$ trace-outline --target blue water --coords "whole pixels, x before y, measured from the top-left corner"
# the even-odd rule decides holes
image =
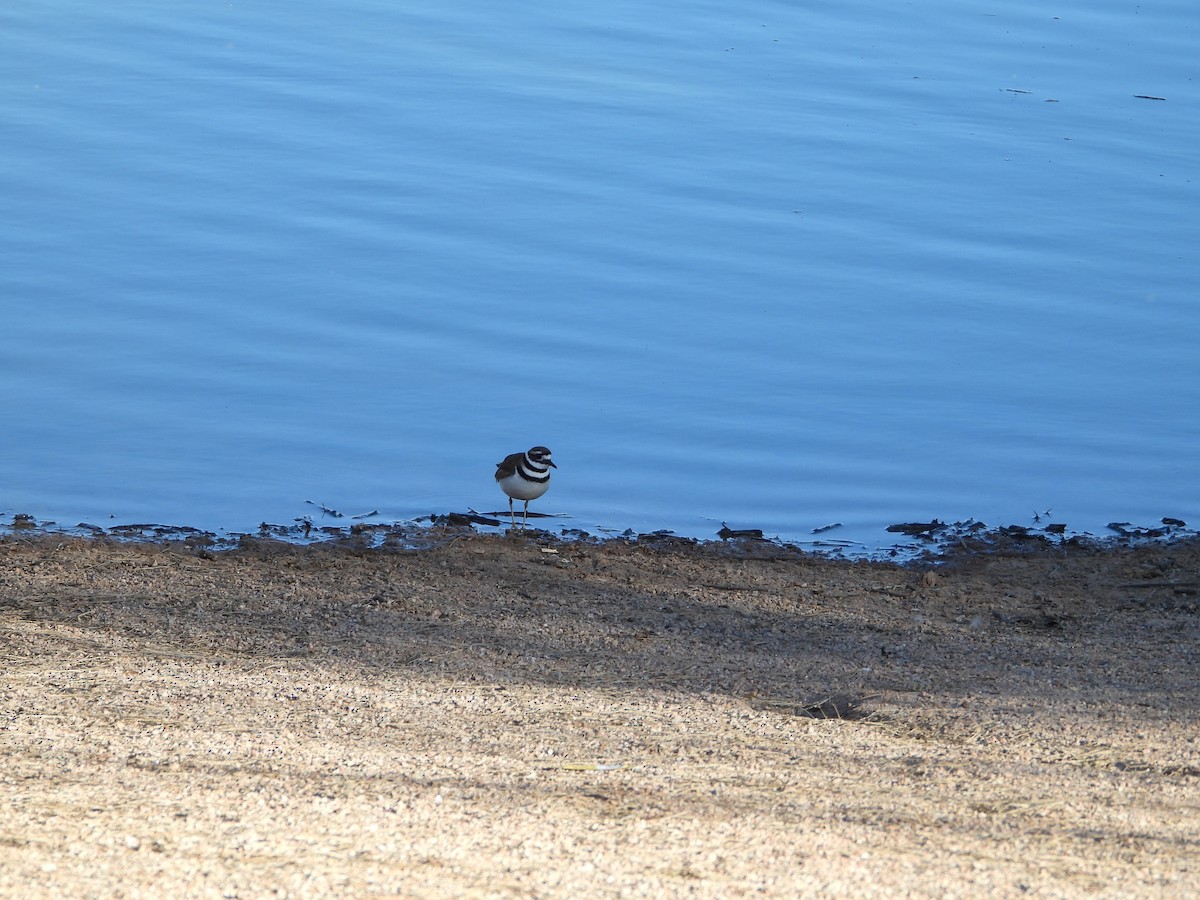
[[[818,525],[843,523],[831,536],[878,545],[890,523],[935,518],[1026,524],[1035,512],[1090,532],[1115,519],[1151,524],[1164,515],[1200,520],[1200,308],[1200,90],[1196,61],[1200,15],[1192,3],[799,3],[527,3],[511,9],[473,0],[413,11],[393,2],[9,2],[0,7],[0,413],[0,512],[103,525],[148,520],[238,530],[315,513],[308,500],[386,523],[438,512],[504,508],[491,468],[506,453],[549,444],[559,467],[549,495],[533,505],[575,528],[712,534],[723,522],[801,541]]]

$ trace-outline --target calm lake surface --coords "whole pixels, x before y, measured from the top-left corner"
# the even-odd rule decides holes
[[[1109,521],[1200,520],[1200,65],[1200,9],[1193,3],[766,2],[448,3],[420,9],[381,0],[263,2],[11,0],[0,7],[0,387],[0,513],[100,525],[150,521],[236,531],[319,513],[306,500],[385,523],[440,512],[507,508],[491,474],[501,456],[540,443],[552,447],[559,470],[539,508],[585,530],[661,529],[708,537],[723,523],[803,542],[815,527],[842,522],[832,537],[885,546],[889,523],[937,518],[1027,525],[1035,513],[1098,534]]]

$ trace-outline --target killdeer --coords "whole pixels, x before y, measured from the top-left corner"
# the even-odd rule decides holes
[[[549,488],[550,468],[557,468],[551,457],[551,451],[543,446],[536,446],[523,453],[510,454],[497,464],[495,478],[500,487],[509,498],[510,512],[513,528],[515,528],[515,513],[513,507],[513,500],[524,500],[523,529],[527,523],[528,501],[541,497]]]

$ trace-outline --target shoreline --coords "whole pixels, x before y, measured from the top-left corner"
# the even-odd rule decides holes
[[[1166,516],[1151,526],[1114,521],[1106,526],[1110,534],[1098,535],[1046,521],[1032,526],[1016,525],[989,526],[976,520],[949,523],[941,521],[894,523],[885,530],[897,536],[895,545],[870,548],[858,541],[840,540],[832,533],[839,525],[827,525],[813,531],[813,539],[801,541],[773,537],[756,528],[732,529],[725,524],[709,538],[680,535],[668,530],[595,534],[565,525],[554,531],[531,527],[527,532],[540,540],[557,543],[665,545],[670,544],[705,547],[765,545],[821,558],[875,561],[928,562],[959,552],[986,554],[1035,551],[1039,549],[1098,551],[1171,543],[1200,538],[1200,533],[1182,520]],[[255,540],[274,540],[297,546],[352,545],[361,549],[406,546],[411,549],[431,548],[448,535],[502,536],[509,533],[506,523],[496,516],[472,512],[432,514],[409,521],[386,523],[364,521],[366,517],[343,524],[316,524],[307,517],[290,525],[262,522],[253,530],[211,530],[188,526],[145,522],[102,526],[82,522],[72,527],[38,519],[30,514],[13,513],[11,523],[0,523],[0,536],[57,535],[75,538],[204,546],[215,551],[226,551]],[[532,519],[558,519],[556,515],[531,512]],[[335,519],[346,517],[321,507]]]
[[[1194,819],[1200,804],[1200,540],[1152,541],[1130,547],[1052,546],[1024,541],[942,555],[935,564],[833,559],[766,542],[586,542],[423,528],[425,547],[339,539],[302,546],[254,536],[218,553],[201,541],[133,541],[26,533],[0,536],[0,632],[8,682],[2,704],[5,805],[0,808],[0,893],[24,896],[639,896],[1118,895],[1193,896],[1200,887]]]

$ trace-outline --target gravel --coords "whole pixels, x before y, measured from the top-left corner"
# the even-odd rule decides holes
[[[214,553],[201,543],[129,543],[39,535],[0,539],[0,647],[7,675],[0,705],[0,895],[27,897],[580,897],[898,896],[1189,897],[1200,893],[1200,545],[1195,540],[1133,548],[1015,548],[947,557],[936,566],[834,561],[765,543],[644,546],[432,531],[424,550],[244,540],[242,548]]]

